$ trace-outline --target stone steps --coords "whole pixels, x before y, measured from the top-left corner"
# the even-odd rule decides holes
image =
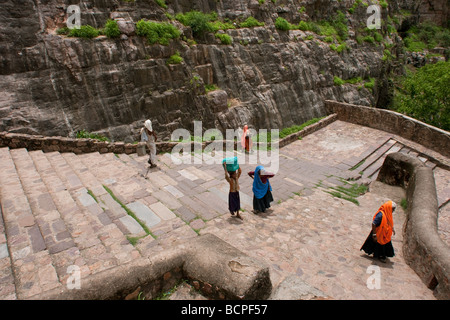
[[[66,283],[69,276],[68,267],[74,265],[80,268],[81,278],[130,261],[141,254],[129,243],[126,236],[129,230],[124,225],[128,219],[137,222],[123,210],[123,217],[113,220],[114,216],[110,213],[118,208],[109,208],[108,204],[118,204],[112,198],[108,201],[101,201],[111,197],[88,167],[75,154],[45,153],[38,151],[29,152],[25,149],[15,149],[1,148],[0,153],[2,168],[0,178],[1,189],[0,200],[2,211],[2,224],[0,242],[0,255],[2,275],[8,274],[11,284],[0,291],[0,297],[25,298],[56,287]],[[105,160],[98,154],[88,158],[108,163],[112,158]],[[31,275],[25,279],[19,278],[27,274]],[[14,279],[13,274],[21,275]]]
[[[144,230],[135,219],[128,215],[126,211],[122,208],[118,202],[114,200],[92,172],[88,169],[80,158],[73,154],[61,154],[63,156],[71,167],[78,175],[86,188],[84,188],[78,191],[77,197],[80,203],[94,211],[99,211],[99,220],[105,225],[113,222],[124,235],[134,237],[144,236],[146,234]],[[91,195],[91,194],[95,197],[95,201]],[[112,229],[115,227],[109,227]]]
[[[426,165],[433,169],[437,166],[432,160],[425,156],[420,156],[419,153],[390,137],[387,140],[383,139],[378,142],[378,144],[372,145],[358,157],[354,156],[351,160],[347,160],[346,165],[351,166],[347,169],[352,169],[359,172],[361,178],[372,180],[376,180],[379,171],[387,155],[391,153],[398,152],[411,155],[411,156],[416,157]],[[357,167],[355,166],[360,163],[363,163]]]
[[[29,152],[25,149],[15,149],[1,148],[0,153],[2,168],[0,180],[2,187],[0,194],[2,217],[0,240],[0,268],[3,275],[8,275],[9,285],[0,291],[0,298],[25,298],[65,284],[69,277],[68,268],[74,264],[80,268],[82,278],[130,261],[140,256],[138,248],[145,249],[145,255],[151,254],[152,250],[157,250],[155,244],[173,241],[178,237],[185,238],[194,237],[198,234],[189,226],[190,222],[204,216],[211,218],[218,216],[223,211],[214,211],[214,207],[194,198],[194,208],[202,208],[201,214],[184,205],[179,199],[186,196],[176,179],[182,177],[178,172],[157,170],[150,172],[147,180],[136,172],[147,170],[145,161],[138,161],[127,155],[102,154],[96,153],[78,155],[68,153],[33,151]],[[211,181],[213,177],[194,168],[189,170]],[[141,239],[137,248],[131,245],[128,237]],[[25,279],[14,278],[14,274],[25,275],[30,269],[32,276]],[[217,196],[212,193],[208,197],[218,201]],[[118,201],[135,215],[130,215]],[[169,166],[161,165],[167,170]]]
[[[191,219],[198,217],[187,208],[181,209],[184,205],[177,200],[184,194],[174,186],[179,183],[158,168],[150,170],[147,175],[147,179],[143,177],[147,171],[146,157],[140,157],[143,161],[137,161],[128,155],[122,154],[112,157],[114,166],[109,166],[109,179],[104,181],[105,183],[128,209],[134,213],[139,221],[147,227],[151,235],[157,238],[159,243],[164,234],[170,233],[181,226],[185,226]],[[90,165],[88,161],[92,163],[103,161],[95,158],[103,155],[92,155],[89,157],[81,157],[84,164],[89,167],[90,166],[89,170],[99,177],[104,177],[104,172],[93,170],[96,165]],[[130,229],[138,230],[137,226],[133,226],[129,216],[123,216],[118,219]],[[153,242],[152,236],[148,236],[148,242]],[[192,236],[198,235],[191,228]],[[134,236],[142,236],[142,234],[135,234]]]
[[[56,271],[52,263],[49,251],[46,249],[36,216],[34,216],[16,169],[14,161],[8,148],[0,148],[0,161],[2,164],[2,170],[0,170],[0,184],[1,188],[0,195],[5,231],[10,261],[10,271],[14,278],[15,292],[5,292],[11,296],[15,294],[17,298],[25,298],[49,289],[57,287],[59,285]]]
[[[67,264],[80,266],[82,276],[96,273],[110,268],[131,260],[136,253],[131,245],[120,246],[116,245],[127,241],[116,225],[112,224],[103,214],[103,210],[93,198],[87,193],[87,189],[81,184],[79,178],[64,158],[57,152],[46,154],[40,151],[29,152],[37,168],[53,199],[57,209],[67,225],[75,246],[64,251],[60,258]]]

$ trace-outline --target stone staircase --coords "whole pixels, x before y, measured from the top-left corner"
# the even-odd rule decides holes
[[[228,185],[223,176],[223,171],[214,165],[173,164],[169,154],[158,155],[159,168],[148,169],[147,157],[139,157],[135,154],[92,153],[77,155],[70,153],[31,151],[19,149],[0,148],[0,160],[2,167],[0,174],[0,200],[3,219],[0,230],[0,265],[3,285],[0,291],[0,299],[27,298],[65,284],[70,276],[68,268],[75,265],[79,268],[82,278],[128,262],[140,256],[146,256],[159,251],[176,239],[195,237],[207,221],[228,213]],[[280,176],[283,186],[274,190],[274,195],[281,201],[292,197],[294,192],[300,190],[302,185],[293,177],[289,180]],[[246,211],[252,210],[251,178],[241,179],[241,207]],[[254,170],[254,166],[242,165],[243,172]]]
[[[2,274],[7,274],[5,281],[9,284],[0,290],[0,298],[16,298],[12,285],[15,281],[18,298],[25,298],[53,288],[65,283],[68,277],[67,268],[72,265],[80,267],[82,277],[125,263],[142,254],[130,243],[130,239],[150,237],[152,241],[175,228],[186,226],[191,237],[197,235],[186,223],[198,216],[184,207],[177,216],[172,210],[179,209],[183,206],[172,193],[181,196],[173,186],[177,182],[162,171],[150,172],[147,180],[139,176],[130,164],[139,166],[138,162],[127,156],[117,157],[113,154],[101,155],[97,153],[81,155],[67,153],[34,151],[29,152],[25,149],[16,149],[0,148],[0,160],[2,167],[0,174],[1,191],[0,195],[3,221],[1,231],[0,251]]]
[[[359,173],[359,177],[355,176],[358,180],[360,178],[374,180],[377,178],[380,169],[387,155],[391,153],[398,152],[411,155],[411,156],[416,157],[426,165],[433,169],[436,167],[436,163],[426,155],[421,155],[416,151],[398,141],[391,137],[380,140],[378,144],[372,145],[362,154],[344,161],[343,163],[351,167],[348,169]]]

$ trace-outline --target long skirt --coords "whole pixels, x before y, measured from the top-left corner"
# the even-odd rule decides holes
[[[251,137],[247,136],[245,138],[245,151],[250,152],[250,138]]]
[[[228,203],[228,205],[230,213],[234,213],[239,211],[241,207],[240,206],[240,200],[239,191],[235,192],[229,192]]]
[[[382,245],[372,239],[372,230],[366,240],[362,246],[360,250],[363,250],[369,255],[373,253],[373,257],[376,258],[381,258],[383,259],[387,257],[394,257],[395,253],[394,254],[394,249],[392,245],[392,242],[390,241],[384,245]]]
[[[270,201],[271,203],[273,201],[273,197],[271,192],[269,188],[267,192],[265,195],[265,196],[260,199],[257,199],[254,194],[253,201],[253,209],[256,211],[265,212],[266,208],[270,208]]]
[[[147,141],[147,146],[149,150],[150,155],[149,156],[149,163],[153,164],[151,165],[156,165],[156,144],[153,142],[151,142]]]

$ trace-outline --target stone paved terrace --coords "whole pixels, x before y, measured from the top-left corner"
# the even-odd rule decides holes
[[[406,216],[400,205],[394,217],[397,233],[392,241],[397,255],[384,265],[358,250],[369,233],[372,216],[384,200],[391,198],[399,203],[404,196],[404,191],[375,182],[370,184],[370,191],[357,198],[359,205],[333,196],[328,192],[339,186],[347,187],[346,178],[369,183],[375,179],[386,154],[393,152],[410,153],[434,169],[440,207],[439,234],[450,245],[450,176],[448,159],[420,146],[388,133],[340,121],[336,122],[281,149],[278,174],[271,180],[275,202],[266,214],[252,215],[252,180],[245,174],[256,166],[242,163],[243,174],[240,180],[244,222],[231,216],[227,211],[228,186],[220,165],[200,163],[174,164],[167,153],[158,155],[159,168],[148,170],[147,158],[135,155],[94,153],[79,155],[66,153],[0,149],[0,202],[0,299],[21,299],[32,298],[47,290],[67,284],[67,267],[74,264],[81,268],[82,281],[89,281],[89,276],[142,257],[146,257],[201,234],[212,233],[244,252],[268,263],[274,288],[286,277],[294,275],[320,290],[333,299],[434,299],[433,294],[404,262],[402,252],[402,225]],[[366,285],[368,266],[379,265],[381,272],[381,290],[369,290]],[[224,155],[217,153],[214,157],[221,159]],[[130,211],[141,223],[131,216]]]

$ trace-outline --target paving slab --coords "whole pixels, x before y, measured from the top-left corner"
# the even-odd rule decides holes
[[[161,218],[156,214],[147,206],[141,202],[139,201],[135,201],[137,202],[130,203],[126,205],[136,216],[138,219],[148,227],[151,227],[157,224],[161,221]]]
[[[184,196],[184,194],[174,186],[172,185],[168,185],[163,188],[167,191],[177,198]]]
[[[151,205],[150,206],[151,210],[157,214],[162,220],[169,220],[177,217],[176,216],[170,209],[169,209],[163,204],[160,202],[158,202]]]
[[[178,198],[172,195],[171,193],[164,190],[160,190],[153,192],[151,195],[166,205],[169,209],[173,209],[173,210],[177,209],[182,206],[182,205],[179,200],[180,199],[184,197],[182,197]]]
[[[105,193],[107,194],[100,195],[99,198],[101,202],[105,205],[107,209],[111,219],[114,220],[122,217],[127,215],[127,213],[123,207],[116,201],[115,201],[109,193]]]
[[[128,215],[127,215],[118,219],[122,225],[122,227],[126,228],[122,230],[125,234],[138,237],[146,234],[145,231],[139,223],[132,217]],[[121,227],[120,225],[119,228]]]
[[[183,177],[192,181],[199,179],[199,177],[193,173],[187,170],[188,169],[182,169],[184,170],[179,170],[178,173],[183,176]]]

